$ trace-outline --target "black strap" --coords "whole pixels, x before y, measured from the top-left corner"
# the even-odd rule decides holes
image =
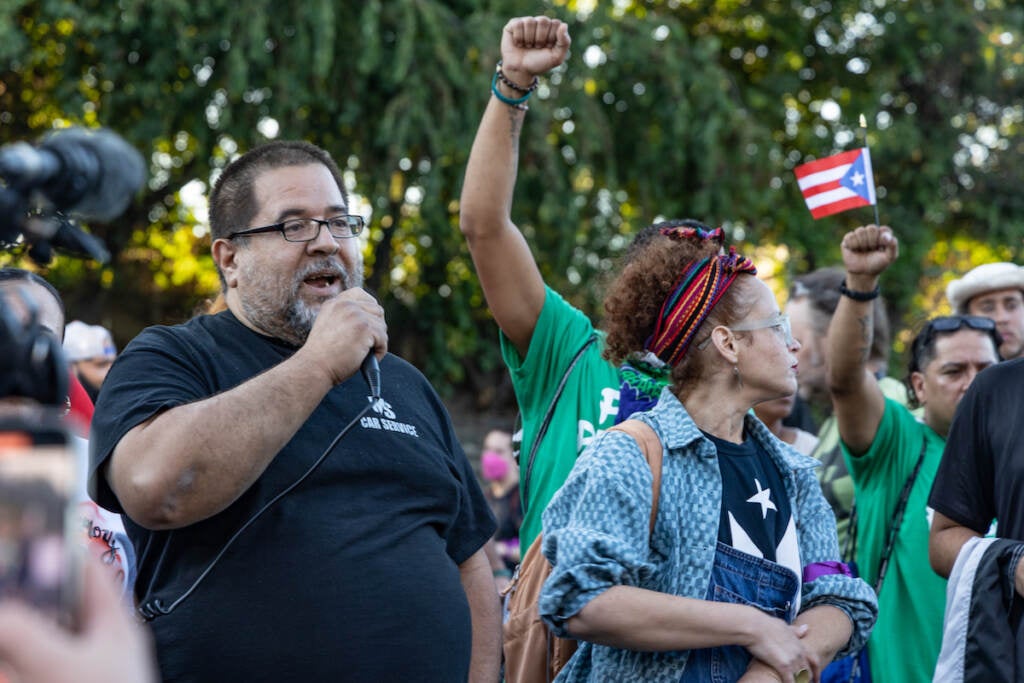
[[[902,523],[911,490],[922,466],[926,452],[927,437],[923,435],[921,449],[915,467],[904,484],[893,517],[892,522],[887,532],[887,539],[881,558],[874,588],[876,595],[879,594],[885,577],[897,535]],[[847,547],[849,551],[848,561],[854,561],[857,543],[857,509],[855,503],[850,518],[850,532]],[[859,651],[849,656],[854,660],[846,683],[852,683],[858,680],[861,674],[860,669]]]
[[[572,371],[582,356],[585,350],[597,340],[597,333],[592,333],[576,353],[567,367],[556,389],[532,444],[523,476],[523,485],[521,489],[521,503],[524,516],[528,509],[528,500],[532,470],[539,446],[545,435],[550,424],[556,405],[562,394]]]
[[[885,577],[898,532],[901,526],[912,487],[922,466],[926,451],[927,437],[923,435],[921,449],[915,467],[905,483],[899,498],[894,516],[887,535],[886,544],[880,561],[875,588],[876,594],[880,593],[883,581]]]
[[[909,499],[910,492],[922,466],[926,451],[927,437],[923,436],[921,448],[915,467],[905,482],[886,535],[886,543],[880,561],[874,589],[878,595],[888,568],[889,562]],[[855,561],[857,545],[857,507],[855,503],[850,516],[850,530],[843,558],[848,562]]]
[[[370,400],[366,406],[338,433],[326,449],[303,474],[273,497],[247,519],[224,544],[204,569],[200,572],[191,585],[173,600],[160,598],[154,595],[154,585],[163,568],[167,549],[167,544],[151,574],[146,593],[140,600],[135,612],[143,621],[149,622],[158,617],[169,614],[173,611],[196,590],[233,544],[257,519],[310,476],[332,452],[338,443],[349,431],[375,404],[376,400]]]

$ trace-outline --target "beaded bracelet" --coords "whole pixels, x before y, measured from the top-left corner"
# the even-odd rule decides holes
[[[863,302],[871,301],[877,298],[880,294],[880,286],[876,285],[874,289],[867,292],[847,289],[845,278],[840,285],[839,290],[840,294],[856,301]]]
[[[498,60],[495,68],[499,80],[511,89],[521,93],[530,93],[537,89],[539,84],[539,79],[536,75],[528,87],[521,86],[514,82],[505,75],[502,69],[503,64],[502,60]]]
[[[498,88],[498,72],[496,71],[492,80],[491,88],[492,92],[497,99],[503,103],[521,111],[527,111],[529,106],[524,103],[531,97],[532,91],[519,98],[513,99],[502,94]]]

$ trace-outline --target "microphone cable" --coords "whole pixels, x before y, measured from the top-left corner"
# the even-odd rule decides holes
[[[291,484],[274,496],[258,510],[228,539],[220,550],[190,586],[168,606],[164,606],[164,601],[158,597],[141,602],[136,610],[146,623],[157,617],[169,614],[194,592],[200,584],[214,568],[221,558],[246,529],[250,527],[257,519],[286,495],[292,491],[304,481],[319,467],[340,441],[367,413],[376,403],[380,396],[379,368],[378,367],[375,382],[371,383],[367,377],[372,395],[366,405],[336,436],[325,450],[309,468]],[[149,583],[148,595],[159,573],[160,565],[157,566]],[[373,358],[376,367],[376,360],[371,349],[369,358]]]

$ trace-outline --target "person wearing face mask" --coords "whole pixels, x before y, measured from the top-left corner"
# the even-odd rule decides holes
[[[491,564],[495,577],[499,582],[509,579],[520,559],[519,531],[523,517],[518,487],[519,483],[519,470],[513,456],[511,432],[501,429],[493,429],[486,435],[481,456],[481,475],[485,481],[484,492],[497,521],[497,528],[490,545]]]

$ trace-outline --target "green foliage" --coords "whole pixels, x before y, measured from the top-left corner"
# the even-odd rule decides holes
[[[543,80],[526,121],[513,217],[530,239],[546,280],[592,314],[600,311],[600,285],[635,231],[658,218],[691,216],[722,225],[750,251],[778,260],[780,278],[836,261],[842,232],[874,218],[867,208],[813,222],[790,173],[795,164],[868,143],[872,150],[881,216],[902,238],[903,256],[884,283],[896,316],[935,300],[915,298],[958,269],[993,255],[1017,259],[1024,231],[1021,155],[1024,150],[1023,8],[1014,3],[941,0],[794,0],[759,4],[748,0],[656,0],[612,3],[550,0],[542,10],[570,22],[574,50],[567,66]],[[485,103],[502,27],[508,16],[539,11],[536,4],[518,0],[369,0],[359,3],[306,0],[103,2],[96,0],[12,0],[0,26],[0,143],[34,137],[56,125],[106,125],[130,140],[150,160],[150,183],[131,209],[113,224],[89,226],[115,254],[109,269],[61,257],[47,273],[67,294],[72,315],[111,324],[121,345],[146,324],[182,320],[217,289],[204,222],[180,197],[190,181],[206,186],[233,156],[270,137],[309,139],[327,148],[348,172],[371,220],[366,248],[367,282],[387,308],[393,348],[419,366],[444,390],[455,386],[482,396],[503,378],[496,337],[458,228],[458,199],[466,157]]]

